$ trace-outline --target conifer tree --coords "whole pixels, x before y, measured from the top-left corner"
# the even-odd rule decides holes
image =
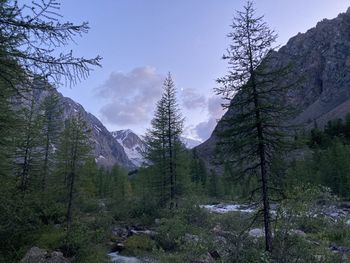
[[[62,180],[63,178],[65,188],[67,208],[66,215],[66,219],[68,234],[73,220],[73,209],[75,196],[77,193],[77,184],[84,164],[88,159],[91,150],[88,138],[89,129],[81,116],[74,116],[66,121],[64,130],[62,134],[58,149],[58,166],[58,172]]]
[[[10,99],[13,94],[9,88],[7,83],[0,80],[0,150],[1,148],[0,155],[0,176],[8,176],[11,172],[11,160],[13,156],[14,148],[13,139],[12,141],[13,136],[12,135],[16,133],[16,125],[19,121],[17,114],[11,106]]]
[[[243,11],[238,11],[231,26],[232,32],[227,35],[231,42],[223,59],[228,60],[229,68],[228,74],[217,81],[221,86],[215,90],[220,95],[229,102],[224,105],[230,111],[222,120],[224,130],[219,132],[220,137],[221,159],[234,164],[240,177],[252,175],[260,178],[259,188],[254,190],[254,193],[260,191],[259,203],[261,204],[265,233],[265,243],[267,251],[272,251],[272,237],[270,205],[271,184],[270,186],[271,165],[276,153],[284,148],[286,135],[286,122],[293,113],[286,102],[286,93],[294,84],[282,83],[290,70],[290,66],[279,66],[279,62],[274,58],[273,45],[277,37],[274,31],[270,30],[261,17],[256,16],[252,2],[248,1]]]
[[[97,57],[92,59],[78,58],[73,55],[72,51],[64,53],[57,52],[58,49],[67,46],[76,37],[88,32],[89,28],[88,23],[85,22],[79,25],[68,22],[62,23],[60,13],[59,15],[60,3],[56,0],[48,0],[32,1],[29,3],[20,4],[19,1],[0,0],[0,79],[8,83],[14,89],[18,91],[26,88],[24,84],[34,77],[40,77],[44,79],[50,79],[56,83],[61,83],[62,79],[72,84],[87,76],[91,70],[90,66],[99,66],[101,58]],[[2,58],[12,58],[10,65],[9,60]],[[13,61],[16,67],[11,66]],[[13,70],[8,70],[10,66]]]
[[[17,115],[21,116],[20,122],[15,125],[19,132],[13,135],[14,139],[15,151],[13,158],[15,164],[18,181],[18,187],[23,194],[28,191],[30,186],[32,186],[32,191],[38,185],[38,181],[40,169],[40,165],[42,156],[41,143],[41,136],[42,120],[38,113],[38,106],[33,92],[31,92],[26,95],[27,99],[23,100]]]
[[[160,202],[163,206],[168,201],[170,201],[170,208],[176,207],[176,203],[178,176],[178,171],[177,167],[180,153],[183,146],[180,140],[180,136],[183,129],[183,119],[176,100],[176,92],[174,83],[170,74],[169,73],[163,84],[163,91],[162,98],[158,101],[155,115],[151,123],[151,129],[149,129],[145,137],[146,148],[145,153],[145,158],[149,164],[154,165],[156,175],[155,186],[160,193]]]
[[[61,106],[59,104],[59,99],[57,95],[53,93],[45,97],[40,107],[40,111],[42,111],[42,121],[43,153],[43,167],[41,171],[42,175],[41,182],[42,189],[45,190],[47,183],[47,177],[52,173],[52,169],[54,166],[54,151],[57,146],[61,129],[63,123],[60,116],[62,112]]]

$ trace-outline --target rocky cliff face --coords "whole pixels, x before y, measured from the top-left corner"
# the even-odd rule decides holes
[[[145,149],[145,145],[138,135],[135,134],[132,130],[128,129],[126,130],[122,130],[111,132],[112,135],[118,143],[124,147],[124,150],[128,157],[135,166],[140,167],[144,160],[142,153]]]
[[[116,164],[121,166],[128,170],[131,170],[135,168],[135,166],[128,157],[124,150],[123,146],[118,143],[111,134],[105,127],[95,116],[90,113],[86,112],[84,108],[78,103],[69,98],[65,97],[54,89],[46,90],[38,89],[36,96],[39,101],[49,94],[54,93],[58,95],[59,99],[59,103],[63,110],[62,115],[62,119],[64,120],[76,115],[81,115],[91,130],[90,139],[93,145],[93,150],[96,162],[100,165],[108,168]]]
[[[313,28],[302,34],[300,33],[289,40],[288,43],[273,54],[279,62],[280,66],[284,66],[291,64],[293,68],[289,81],[293,81],[293,79],[301,79],[298,89],[289,94],[289,101],[301,112],[292,122],[302,124],[306,128],[311,128],[317,123],[318,127],[323,127],[329,120],[337,118],[343,118],[350,110],[350,7],[346,13],[340,14],[337,18],[330,20],[325,19],[320,22]],[[222,128],[222,122],[219,121],[211,137],[197,148],[198,153],[208,162],[212,159],[214,152],[214,148],[217,140],[216,135],[217,131]],[[234,109],[227,111],[227,114],[234,114]]]

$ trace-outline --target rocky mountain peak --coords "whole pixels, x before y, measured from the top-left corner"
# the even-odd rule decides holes
[[[272,54],[276,59],[273,61],[278,61],[278,66],[283,66],[292,65],[292,72],[286,82],[293,83],[293,79],[302,79],[296,90],[291,91],[288,95],[289,102],[297,108],[300,112],[296,118],[290,121],[297,124],[302,124],[304,128],[308,129],[312,128],[316,123],[318,127],[323,127],[328,121],[337,118],[343,118],[350,110],[350,7],[346,13],[342,13],[335,18],[330,20],[326,19],[322,20],[313,28],[304,33],[300,33],[290,39],[287,44]],[[198,153],[209,162],[213,156],[216,143],[216,131],[222,129],[223,123],[219,122],[210,138],[205,142],[197,147]],[[234,114],[234,109],[230,109],[226,114]],[[277,65],[269,65],[273,68]]]
[[[131,170],[135,168],[134,164],[130,161],[123,148],[113,137],[103,124],[92,114],[85,111],[82,105],[67,97],[65,97],[54,88],[48,88],[46,89],[36,89],[35,94],[37,101],[41,101],[47,96],[53,94],[57,95],[60,104],[62,108],[62,112],[61,119],[65,120],[73,116],[80,115],[84,119],[91,131],[90,135],[89,135],[91,143],[93,147],[93,154],[97,163],[102,166],[109,168],[114,165],[118,165],[128,170]]]
[[[144,143],[138,135],[131,130],[129,129],[125,129],[127,130],[120,130],[111,132],[112,135],[119,144],[123,146],[124,150],[128,157],[134,165],[138,167],[142,165],[144,158],[143,160],[142,152],[143,152],[145,148],[145,144]]]

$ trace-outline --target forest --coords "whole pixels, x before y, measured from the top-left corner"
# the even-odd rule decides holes
[[[223,58],[229,69],[225,76],[218,76],[215,93],[224,99],[223,107],[228,111],[220,121],[223,128],[215,130],[215,154],[206,160],[199,148],[187,149],[180,138],[184,131],[184,119],[177,95],[177,87],[173,77],[177,72],[169,72],[163,82],[163,91],[146,134],[142,137],[145,147],[142,153],[144,160],[140,167],[131,171],[119,164],[109,167],[98,165],[94,155],[94,142],[91,138],[92,128],[79,113],[66,117],[58,95],[49,91],[58,89],[62,85],[74,85],[83,79],[87,79],[94,68],[103,66],[103,60],[98,56],[92,58],[76,57],[73,52],[64,53],[65,48],[78,36],[88,33],[89,24],[61,23],[59,2],[52,0],[35,1],[29,6],[22,6],[16,1],[0,0],[0,262],[92,263],[107,262],[248,262],[348,262],[350,250],[350,113],[344,118],[337,118],[318,128],[318,122],[309,121],[308,127],[289,121],[301,111],[288,101],[288,95],[299,88],[304,79],[294,77],[294,64],[282,65],[275,56],[277,34],[269,27],[249,0],[235,15],[227,37],[231,42]]]

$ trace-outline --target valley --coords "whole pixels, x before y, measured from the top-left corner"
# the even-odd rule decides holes
[[[269,263],[350,262],[350,7],[341,0],[337,4],[313,1],[314,8],[288,0],[280,6],[267,0],[263,6],[259,1],[185,2],[163,2],[152,0],[146,2],[108,1],[98,6],[95,2],[44,0],[27,3],[5,0],[0,3],[0,263],[199,263],[254,262]],[[282,27],[303,30],[281,45],[273,20]],[[305,31],[306,19],[295,12],[286,12],[287,5],[291,10],[296,6],[320,21]],[[76,21],[79,12],[93,21],[76,24],[65,19]],[[222,65],[215,61],[220,59],[219,51],[223,51]],[[99,50],[103,56],[90,56]]]

